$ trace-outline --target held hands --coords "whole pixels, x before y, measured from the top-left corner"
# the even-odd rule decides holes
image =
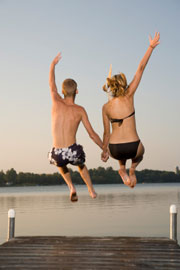
[[[103,151],[101,155],[101,159],[104,163],[105,162],[109,159],[109,155],[108,151]]]
[[[55,57],[53,61],[54,65],[56,65],[62,57],[60,52],[59,52],[56,57]]]
[[[150,47],[152,47],[154,49],[159,43],[160,45],[160,40],[159,42],[160,38],[160,33],[159,32],[155,32],[155,35],[153,39],[152,38],[150,34],[149,37]]]

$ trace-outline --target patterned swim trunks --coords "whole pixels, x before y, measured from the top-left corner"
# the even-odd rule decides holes
[[[74,144],[66,148],[55,148],[53,147],[49,153],[48,157],[50,161],[50,164],[56,165],[58,167],[62,167],[68,164],[69,163],[73,165],[82,165],[85,161],[85,154],[81,145],[74,143]]]

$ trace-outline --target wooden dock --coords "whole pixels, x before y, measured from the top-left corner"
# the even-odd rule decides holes
[[[121,270],[146,270],[150,269],[165,270],[180,270],[180,246],[176,244],[176,242],[167,238],[150,238],[128,237],[70,237],[48,236],[46,237],[19,237],[12,239],[0,246],[0,269],[7,269],[11,270],[16,269],[20,270],[37,269],[49,270],[53,269],[74,270],[97,270],[101,269],[105,270],[109,269],[110,270],[116,269]]]

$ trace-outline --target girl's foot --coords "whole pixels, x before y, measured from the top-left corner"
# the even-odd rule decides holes
[[[129,175],[132,185],[131,183],[131,188],[134,188],[136,186],[137,182],[136,175],[135,174],[135,170],[132,168],[130,168],[129,171]]]
[[[93,190],[89,190],[90,197],[91,196],[94,200],[97,196],[97,193]]]
[[[120,169],[118,172],[121,177],[124,184],[130,187],[131,187],[132,184],[130,178],[127,173],[125,169]]]

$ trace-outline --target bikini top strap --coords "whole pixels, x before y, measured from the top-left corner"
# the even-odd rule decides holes
[[[132,116],[135,114],[135,111],[133,112],[128,116],[124,118],[123,119],[123,120]]]
[[[123,122],[123,120],[128,118],[134,115],[135,113],[135,111],[133,112],[129,115],[128,116],[121,119],[110,119],[111,123],[119,122],[117,123],[119,123],[119,127]]]

